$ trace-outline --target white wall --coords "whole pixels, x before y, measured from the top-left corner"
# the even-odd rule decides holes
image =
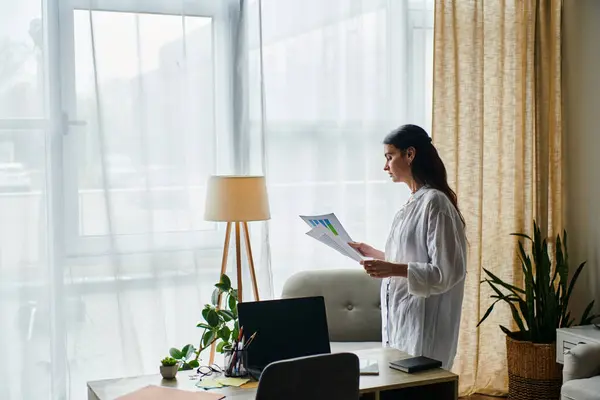
[[[588,260],[585,272],[578,281],[575,293],[573,308],[578,311],[577,316],[591,299],[596,299],[596,312],[600,312],[600,256],[600,0],[564,0],[564,41],[563,52],[564,112],[566,133],[567,179],[566,190],[567,208],[566,212],[570,249],[570,258],[573,270],[580,261]]]

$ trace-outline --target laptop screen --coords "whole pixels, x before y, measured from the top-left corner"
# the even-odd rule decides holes
[[[313,355],[331,353],[330,346],[324,297],[312,297],[296,298],[238,303],[238,314],[240,327],[243,327],[246,342],[254,332],[258,332],[247,350],[248,362],[250,368],[262,369],[272,362],[292,358]]]

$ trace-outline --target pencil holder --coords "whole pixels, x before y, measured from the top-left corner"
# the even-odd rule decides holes
[[[225,366],[224,367],[224,373],[226,377],[244,377],[248,376],[247,363],[247,351],[244,349],[234,349],[229,350],[225,350],[224,353]]]

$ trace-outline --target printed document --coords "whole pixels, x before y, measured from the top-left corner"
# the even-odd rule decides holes
[[[321,242],[345,256],[357,261],[365,259],[358,251],[351,247],[348,243],[353,241],[348,234],[334,213],[311,216],[299,216],[311,229],[307,235]]]

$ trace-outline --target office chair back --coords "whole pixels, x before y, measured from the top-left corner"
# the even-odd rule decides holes
[[[359,359],[355,354],[347,353],[335,353],[289,359],[271,363],[265,368],[261,376],[257,392],[256,400],[278,400],[282,399],[291,400],[328,400],[332,399],[347,400],[357,400],[359,396]]]

